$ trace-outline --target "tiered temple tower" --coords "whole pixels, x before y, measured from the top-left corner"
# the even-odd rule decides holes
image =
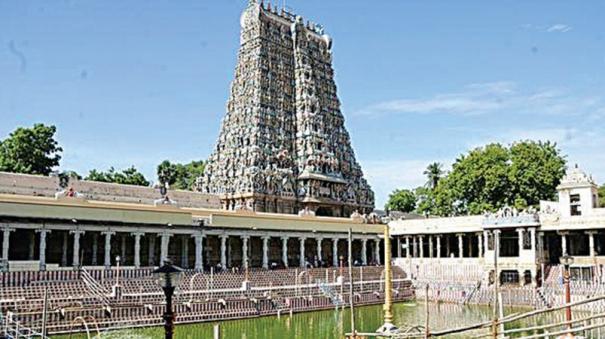
[[[241,43],[234,79],[231,85],[227,108],[216,147],[210,158],[203,177],[198,180],[198,187],[200,191],[219,195],[225,209],[248,209],[258,211],[284,213],[297,213],[304,209],[306,213],[331,216],[348,216],[355,212],[370,213],[374,206],[374,194],[363,175],[360,165],[356,161],[337,96],[332,65],[331,39],[319,25],[310,22],[304,23],[301,17],[252,0],[241,16]]]

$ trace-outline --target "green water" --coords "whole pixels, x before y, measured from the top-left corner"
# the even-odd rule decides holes
[[[342,338],[344,333],[350,330],[350,310],[338,311],[330,310],[294,314],[291,318],[288,314],[279,318],[272,316],[240,320],[226,321],[220,323],[221,339],[246,339],[261,338],[265,339],[306,338]],[[484,306],[465,306],[449,304],[430,304],[430,329],[436,330],[473,324],[491,318],[491,308]],[[425,306],[412,303],[400,303],[394,305],[394,323],[401,327],[407,325],[423,325],[425,321]],[[361,332],[374,332],[382,323],[382,305],[358,307],[355,312],[356,329]],[[177,325],[175,338],[180,339],[212,338],[213,322],[187,325]],[[163,338],[163,329],[159,327],[112,332],[101,337],[105,338]],[[71,338],[86,338],[85,335],[75,335]],[[506,313],[519,311],[519,309],[507,309]],[[66,338],[69,336],[53,337],[53,339]]]

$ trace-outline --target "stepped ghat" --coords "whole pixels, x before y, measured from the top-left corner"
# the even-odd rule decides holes
[[[303,209],[324,216],[348,217],[356,211],[363,214],[371,213],[374,206],[374,194],[363,175],[360,165],[356,161],[337,96],[332,63],[332,40],[317,23],[305,22],[301,17],[251,0],[241,16],[241,42],[235,74],[216,147],[210,158],[203,177],[198,181],[198,188],[201,192],[219,195],[224,209],[232,210],[244,208],[256,211],[294,214]]]
[[[354,263],[354,302],[358,304],[381,304],[384,298],[382,255],[385,246],[380,236],[385,226],[376,224],[376,220],[358,214],[345,218],[315,216],[311,213],[285,214],[257,212],[245,209],[230,211],[221,209],[215,196],[198,193],[186,194],[185,205],[216,207],[186,207],[172,197],[180,197],[170,190],[168,204],[155,189],[121,185],[72,181],[67,186],[81,188],[82,192],[66,189],[59,178],[0,173],[0,326],[0,334],[26,328],[41,331],[44,292],[48,287],[47,333],[65,333],[86,330],[77,320],[84,316],[87,322],[108,329],[161,325],[164,308],[162,292],[150,272],[167,258],[187,270],[174,304],[178,323],[208,321],[333,308],[348,302],[346,275],[348,262]],[[395,301],[413,299],[413,291],[403,271],[396,273]],[[349,228],[352,232],[352,239],[347,238]]]

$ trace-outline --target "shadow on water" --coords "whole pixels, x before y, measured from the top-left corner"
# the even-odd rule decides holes
[[[287,315],[280,318],[273,316],[221,322],[221,339],[252,339],[256,338],[277,339],[291,338],[295,339],[310,338],[342,338],[342,334],[350,330],[350,315],[349,310],[340,311],[330,310],[295,314],[291,317]],[[432,330],[436,330],[467,325],[491,319],[492,310],[487,306],[469,305],[465,306],[452,304],[429,304],[431,317],[430,326]],[[399,303],[394,305],[395,323],[399,325],[424,325],[425,305],[411,303]],[[382,323],[382,305],[355,308],[357,331],[371,332],[376,330]],[[185,339],[212,338],[213,322],[176,326],[176,338]],[[154,327],[104,333],[101,338],[125,338],[132,339],[163,338],[163,327]],[[523,308],[507,308],[506,313],[514,313],[528,310]],[[73,335],[72,338],[83,339],[86,335]],[[52,339],[65,339],[69,336],[59,336]]]

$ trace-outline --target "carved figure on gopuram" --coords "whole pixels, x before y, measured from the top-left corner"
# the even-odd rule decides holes
[[[355,212],[368,214],[374,209],[374,194],[363,175],[360,165],[356,161],[336,92],[332,62],[332,39],[326,34],[321,26],[288,12],[251,0],[241,16],[241,35],[237,66],[218,140],[202,177],[197,180],[199,191],[219,195],[225,209],[235,210],[245,207],[255,211],[297,214],[302,210],[310,211],[319,216],[333,216],[348,217]]]

